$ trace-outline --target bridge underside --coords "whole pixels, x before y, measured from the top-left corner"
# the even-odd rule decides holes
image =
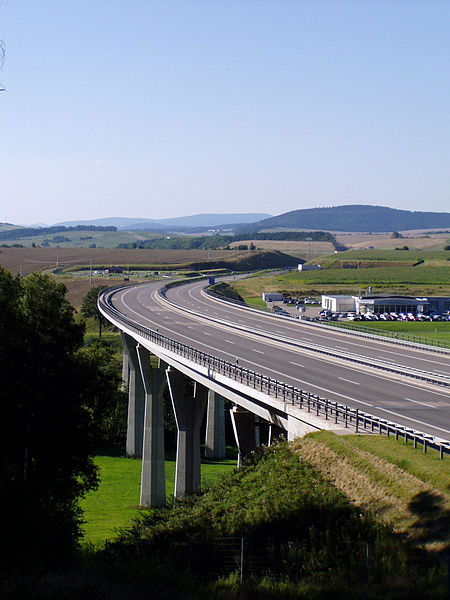
[[[163,506],[166,501],[165,487],[163,393],[166,387],[169,391],[177,427],[177,445],[175,487],[175,497],[179,498],[199,491],[201,486],[200,471],[200,429],[205,410],[207,414],[205,452],[207,456],[223,457],[225,453],[225,427],[224,398],[229,400],[235,405],[230,414],[239,454],[238,465],[242,462],[243,457],[254,449],[259,442],[255,420],[263,419],[269,423],[269,443],[272,430],[284,430],[289,440],[323,428],[334,429],[335,425],[299,408],[251,388],[244,383],[226,377],[164,349],[133,331],[121,331],[124,353],[123,379],[128,383],[129,397],[126,452],[128,456],[142,457],[141,489],[140,503],[144,506]],[[184,382],[187,377],[195,382],[193,395],[186,394]],[[157,356],[157,360],[152,367],[151,355]]]

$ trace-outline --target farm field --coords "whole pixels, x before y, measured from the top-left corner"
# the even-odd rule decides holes
[[[375,249],[393,249],[396,247],[406,245],[410,248],[416,250],[439,250],[449,243],[450,237],[450,233],[426,233],[402,232],[403,238],[391,238],[392,234],[336,234],[335,236],[338,242],[350,249],[359,250],[371,247]]]
[[[33,243],[39,246],[46,242],[52,247],[68,248],[73,247],[88,248],[93,244],[101,248],[116,248],[119,244],[133,242],[139,243],[140,240],[156,237],[154,233],[150,232],[126,231],[107,231],[82,230],[78,231],[64,231],[53,234],[46,233],[46,234],[17,238],[6,243],[16,243],[30,248]],[[65,238],[69,241],[59,241],[58,238]]]
[[[141,468],[142,461],[138,459],[129,459],[122,457],[97,455],[94,461],[101,471],[101,482],[97,491],[91,491],[81,503],[85,521],[83,529],[85,534],[84,541],[93,544],[100,544],[113,539],[120,528],[130,524],[131,519],[140,512],[139,503]],[[226,459],[218,461],[209,461],[202,464],[202,482],[205,487],[221,474],[233,471],[236,466],[236,459]],[[166,491],[168,500],[173,497],[174,490],[175,460],[166,460]]]
[[[242,241],[234,242],[230,244],[230,248],[235,248],[240,245],[249,245],[253,243],[257,249],[270,250],[278,250],[299,258],[306,260],[308,256],[312,259],[314,259],[324,255],[327,255],[334,251],[334,247],[330,242],[304,241],[296,241],[264,240],[255,240],[250,239]]]
[[[237,258],[243,255],[248,255],[248,252],[217,250],[204,250],[177,250],[97,248],[59,248],[59,266],[89,265],[91,258],[94,269],[98,265],[112,266],[118,265],[177,265],[185,263],[196,262],[232,257]],[[14,274],[19,274],[22,262],[23,274],[27,275],[35,271],[40,271],[44,269],[54,269],[57,265],[57,248],[0,248],[0,265]]]

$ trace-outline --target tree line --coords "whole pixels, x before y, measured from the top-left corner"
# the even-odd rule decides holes
[[[20,227],[8,230],[0,231],[0,240],[12,240],[27,237],[32,237],[42,235],[54,234],[62,232],[81,231],[117,231],[117,227],[113,226],[103,226],[81,225],[68,227],[64,226],[40,227],[36,228],[30,227]]]
[[[289,231],[287,232],[259,232],[245,233],[234,235],[189,236],[179,236],[169,237],[165,236],[151,239],[119,244],[118,248],[170,249],[216,249],[226,247],[235,242],[250,240],[252,241],[265,240],[290,241],[303,241],[310,240],[316,242],[320,241],[325,242],[329,242],[335,245],[337,240],[330,232],[316,231],[309,232]]]

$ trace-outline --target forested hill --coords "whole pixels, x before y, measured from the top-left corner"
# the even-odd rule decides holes
[[[360,205],[345,205],[341,206],[295,210],[242,227],[241,231],[254,232],[266,229],[283,227],[307,229],[316,229],[332,231],[365,232],[389,232],[402,230],[444,228],[450,227],[450,213],[420,212],[401,210],[378,206]]]

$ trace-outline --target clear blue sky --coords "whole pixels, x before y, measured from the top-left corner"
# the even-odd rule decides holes
[[[207,212],[265,212],[277,214],[293,209],[348,204],[373,204],[413,210],[450,211],[449,178],[450,166],[450,1],[433,0],[270,0],[0,0],[0,38],[5,41],[7,53],[0,79],[7,91],[0,92],[0,221],[30,223],[117,216],[159,218]]]

